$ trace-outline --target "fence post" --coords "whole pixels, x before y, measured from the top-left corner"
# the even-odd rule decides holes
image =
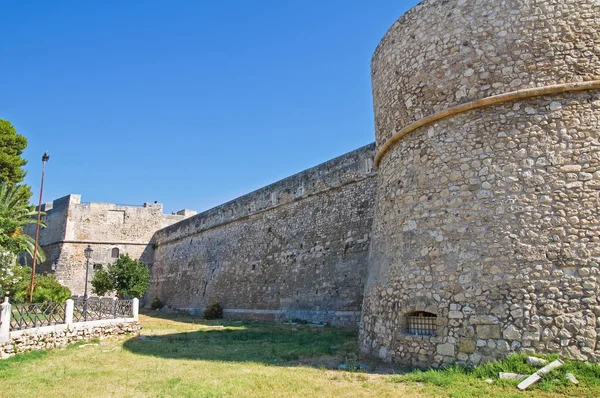
[[[118,299],[117,297],[116,297],[114,297],[112,298],[113,302],[113,318],[117,318]]]
[[[134,298],[132,302],[132,313],[133,317],[136,321],[138,320],[139,310],[139,300],[138,298]]]
[[[7,341],[9,338],[10,327],[11,315],[11,305],[8,300],[6,296],[4,301],[1,305],[0,326],[0,341]]]
[[[66,299],[65,318],[65,323],[69,329],[73,322],[74,302],[72,299],[68,299],[67,301]]]

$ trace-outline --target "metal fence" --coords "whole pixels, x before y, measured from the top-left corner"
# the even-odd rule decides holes
[[[0,318],[0,334],[5,334],[12,330],[22,330],[40,327],[98,320],[106,320],[120,318],[137,318],[139,302],[137,299],[129,300],[119,300],[115,298],[109,298],[91,297],[87,299],[83,297],[74,297],[63,303],[47,302],[43,303],[11,304],[6,299],[2,306],[2,314]]]
[[[122,317],[132,317],[132,300],[120,300],[112,298],[90,297],[86,300],[84,297],[78,296],[73,298],[74,303],[73,316],[73,321],[77,322],[106,319],[112,319]]]
[[[47,302],[45,303],[17,304],[13,304],[11,309],[10,330],[19,330],[65,323],[66,311],[66,303],[61,303]]]

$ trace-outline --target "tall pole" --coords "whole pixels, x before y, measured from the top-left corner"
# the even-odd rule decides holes
[[[39,199],[37,219],[36,227],[35,242],[33,257],[32,266],[32,270],[30,288],[30,293],[29,297],[31,303],[33,294],[35,278],[35,272],[37,260],[37,255],[39,239],[39,234],[41,215],[41,210],[43,190],[44,182],[45,166],[50,157],[46,151],[42,157],[42,172],[40,192]]]
[[[87,321],[88,305],[88,284],[89,262],[92,257],[93,251],[93,250],[89,244],[88,244],[87,248],[84,250],[84,254],[86,258],[86,267],[84,295],[84,320]]]
[[[86,276],[85,280],[84,299],[84,320],[87,321],[87,317],[88,297],[88,282],[89,262],[89,258],[87,258],[86,261]]]

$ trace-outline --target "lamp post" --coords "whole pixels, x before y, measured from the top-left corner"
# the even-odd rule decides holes
[[[91,245],[88,244],[87,248],[84,250],[84,254],[86,258],[86,274],[85,278],[84,299],[84,320],[87,321],[87,315],[88,295],[88,280],[89,266],[89,262],[91,258],[93,253],[93,248],[92,250]]]
[[[35,273],[37,258],[37,253],[39,238],[39,234],[41,215],[42,195],[43,191],[45,168],[46,163],[50,158],[46,150],[42,157],[42,172],[40,192],[37,218],[35,239],[35,243],[33,257],[32,266],[32,270],[30,286],[30,302],[32,302],[32,298],[33,294],[35,278]]]

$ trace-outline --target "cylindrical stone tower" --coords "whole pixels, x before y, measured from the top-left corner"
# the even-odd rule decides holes
[[[393,362],[424,366],[437,366],[450,363],[477,364],[517,350],[558,353],[578,359],[597,360],[600,356],[599,318],[600,204],[600,6],[599,0],[426,0],[402,16],[388,31],[373,55],[372,74],[377,143],[378,184],[369,269],[360,332],[361,351]]]

